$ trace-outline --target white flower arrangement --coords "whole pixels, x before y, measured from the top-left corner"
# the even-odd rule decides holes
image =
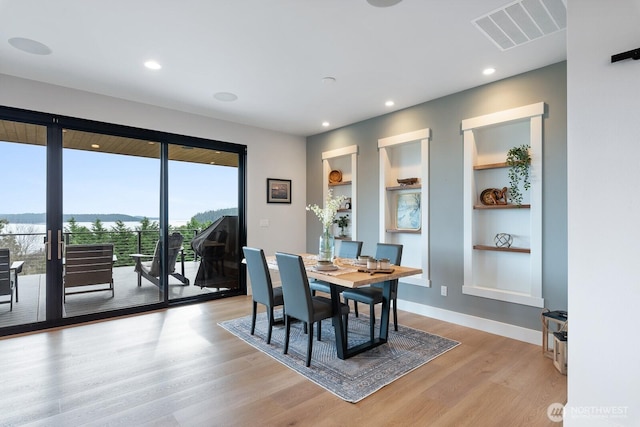
[[[330,189],[326,198],[324,208],[320,208],[317,204],[308,205],[305,210],[314,212],[321,222],[325,232],[330,229],[330,228],[334,222],[337,212],[346,199],[346,196],[340,196],[333,198],[332,189]]]

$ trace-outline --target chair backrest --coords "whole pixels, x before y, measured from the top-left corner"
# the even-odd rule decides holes
[[[270,274],[264,253],[262,249],[247,247],[243,247],[243,251],[246,261],[247,268],[251,282],[252,295],[254,301],[261,303],[269,307],[273,307],[274,303],[273,298],[273,288]]]
[[[281,280],[285,311],[286,315],[290,316],[305,322],[311,322],[313,318],[311,294],[305,268],[302,258],[297,255],[282,253],[276,253],[276,257]]]
[[[182,248],[183,238],[182,234],[178,232],[174,232],[169,236],[168,253],[168,272],[172,274],[175,270],[175,266],[180,249]],[[149,274],[156,277],[160,276],[161,272],[160,267],[160,259],[161,255],[160,250],[161,248],[160,241],[157,241],[153,258],[149,270]]]
[[[10,250],[3,247],[0,251],[0,295],[11,295],[12,291],[11,287],[10,268]]]
[[[64,286],[68,287],[89,285],[111,283],[112,279],[113,259],[113,244],[77,244],[72,245],[67,245],[65,251]]]
[[[353,241],[345,240],[340,242],[338,257],[345,258],[354,259],[360,256],[363,243],[362,241]]]
[[[384,258],[389,259],[390,263],[394,265],[400,265],[402,256],[403,245],[399,244],[377,243],[375,259],[380,259]]]

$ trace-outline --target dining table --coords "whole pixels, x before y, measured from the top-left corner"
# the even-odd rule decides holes
[[[368,269],[366,265],[358,265],[357,260],[342,258],[336,258],[330,270],[318,266],[317,255],[313,254],[299,254],[302,258],[308,278],[319,280],[329,284],[331,292],[331,299],[334,313],[333,322],[336,338],[336,348],[338,359],[347,359],[386,343],[388,339],[389,329],[390,301],[392,281],[406,277],[421,274],[423,269],[404,266],[391,265],[389,269],[382,270]],[[340,292],[345,288],[355,288],[373,284],[382,284],[383,294],[383,300],[380,321],[380,332],[378,336],[352,347],[348,346],[347,334],[344,330],[340,307]],[[277,262],[274,255],[267,258],[267,263],[270,269],[277,270]]]

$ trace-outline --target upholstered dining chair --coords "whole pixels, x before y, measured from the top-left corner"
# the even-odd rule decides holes
[[[274,319],[274,307],[284,305],[283,295],[281,287],[273,287],[268,267],[263,249],[248,247],[243,247],[247,268],[251,282],[253,305],[251,329],[251,335],[254,335],[256,322],[257,308],[258,303],[265,305],[268,321],[267,344],[270,344]]]
[[[313,324],[318,322],[318,329],[317,340],[321,341],[321,320],[333,317],[332,301],[328,298],[311,295],[308,279],[302,257],[296,255],[277,252],[276,257],[282,285],[285,308],[285,335],[284,354],[288,353],[290,334],[291,319],[295,318],[303,322],[308,334],[308,340],[306,360],[306,367],[310,366],[313,343]],[[349,308],[346,304],[340,303],[341,314],[344,318],[345,333],[347,331]]]
[[[361,254],[361,250],[363,243],[362,241],[352,241],[344,240],[346,241],[341,241],[337,257],[344,258],[355,259]],[[330,293],[330,286],[328,283],[317,280],[310,281],[310,286],[313,296],[315,296],[317,291],[328,293]]]
[[[380,283],[365,287],[350,289],[345,289],[342,294],[345,302],[348,304],[350,299],[354,301],[354,312],[358,317],[358,302],[368,304],[370,308],[370,339],[374,340],[375,318],[375,305],[383,303],[383,289],[384,283]],[[394,265],[400,265],[401,261],[403,245],[399,244],[377,243],[375,259],[389,259],[390,263]],[[394,324],[395,331],[398,331],[397,320],[397,292],[398,280],[391,280],[391,289],[390,302],[393,306]]]

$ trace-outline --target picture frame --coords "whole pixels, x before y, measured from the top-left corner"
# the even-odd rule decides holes
[[[398,230],[421,230],[421,194],[418,192],[411,192],[409,193],[404,193],[398,194],[396,212],[396,226]]]
[[[291,204],[291,192],[292,182],[291,180],[283,179],[267,178],[267,203],[280,203]]]

